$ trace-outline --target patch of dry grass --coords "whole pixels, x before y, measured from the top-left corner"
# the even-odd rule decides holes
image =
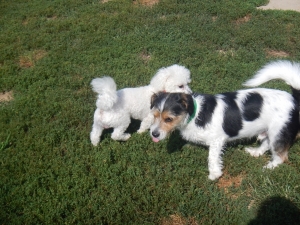
[[[195,218],[184,218],[181,216],[177,214],[173,215],[170,215],[169,218],[164,218],[162,219],[160,224],[163,225],[198,225],[197,220],[196,222]]]
[[[160,0],[134,0],[133,3],[133,4],[138,5],[152,6],[160,2],[158,1]]]
[[[13,100],[13,91],[7,91],[9,92],[4,92],[0,93],[0,103],[3,102],[8,102],[12,100]]]
[[[265,49],[265,53],[267,58],[285,58],[290,56],[290,54],[284,51],[273,50],[269,49]]]
[[[18,63],[21,68],[30,68],[34,66],[36,62],[40,60],[46,56],[47,54],[47,52],[43,50],[39,49],[40,50],[35,50],[27,53],[19,57],[19,59]]]

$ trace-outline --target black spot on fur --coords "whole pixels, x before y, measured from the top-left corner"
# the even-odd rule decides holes
[[[193,99],[191,95],[182,93],[168,93],[166,97],[166,101],[165,102],[163,111],[169,111],[176,116],[186,113],[190,115],[192,114],[194,110]]]
[[[197,125],[200,127],[204,127],[211,121],[212,117],[212,115],[217,104],[217,102],[215,96],[211,95],[203,95],[203,102],[201,106],[200,106],[201,108],[195,121],[196,125]]]
[[[238,135],[240,129],[241,131],[242,127],[242,117],[239,109],[235,101],[237,93],[235,92],[229,92],[231,93],[226,93],[222,94],[223,98],[222,97],[223,100],[226,104],[227,105],[225,109],[223,123],[223,129],[228,136],[233,137]]]
[[[296,100],[299,106],[300,100],[300,90],[295,90],[297,89],[292,88],[292,95]]]
[[[162,100],[162,99],[166,98],[167,94],[168,93],[162,92],[158,92],[160,93],[154,94],[152,95],[151,99],[151,103],[150,108],[152,109],[154,107],[158,108],[158,106]]]
[[[190,117],[193,113],[195,108],[194,105],[194,101],[192,95],[187,94],[186,97],[187,99],[186,100],[187,108],[186,106],[187,110],[187,111]]]
[[[151,100],[151,109],[154,108],[162,112],[164,111],[168,111],[172,113],[175,116],[186,114],[192,115],[194,111],[193,97],[189,94],[179,93],[174,93],[160,92],[152,95]],[[164,108],[160,108],[163,101],[165,101],[163,107]]]
[[[244,100],[243,114],[243,118],[247,121],[253,121],[258,118],[259,118],[261,110],[263,103],[263,99],[261,95],[257,93],[251,93],[249,94],[248,94],[245,101]]]
[[[290,111],[290,119],[282,129],[280,133],[280,136],[277,140],[275,146],[276,151],[279,152],[286,149],[284,148],[287,147],[291,147],[295,139],[298,132],[299,124],[299,108],[298,103],[295,99],[294,103],[295,107]]]
[[[292,95],[294,98],[298,107],[300,108],[300,90],[295,90],[297,89],[292,88]],[[298,132],[300,132],[300,117],[299,119],[299,123]]]

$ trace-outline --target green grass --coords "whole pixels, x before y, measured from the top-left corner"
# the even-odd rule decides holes
[[[98,147],[93,147],[89,140],[96,97],[90,87],[91,79],[110,74],[116,81],[118,88],[146,85],[159,68],[178,63],[190,69],[192,74],[191,88],[197,92],[216,93],[240,89],[243,83],[267,62],[277,59],[300,61],[300,13],[289,11],[260,11],[255,8],[267,2],[263,0],[222,0],[218,1],[204,0],[161,0],[151,7],[142,5],[143,1],[113,0],[103,3],[99,0],[53,0],[12,1],[2,0],[0,4],[0,93],[13,92],[13,100],[0,103],[0,224],[193,224],[300,224],[300,141],[296,142],[289,154],[290,161],[271,171],[261,170],[270,158],[269,153],[257,159],[250,156],[243,150],[245,145],[256,145],[255,141],[241,142],[229,145],[224,155],[224,176],[217,182],[208,181],[207,157],[208,153],[206,146],[186,145],[176,131],[168,140],[158,143],[153,143],[148,133],[140,135],[136,133],[139,123],[134,121],[129,130],[134,135],[126,142],[117,142],[110,139],[111,129],[104,134]],[[264,86],[290,91],[288,86],[277,80]]]

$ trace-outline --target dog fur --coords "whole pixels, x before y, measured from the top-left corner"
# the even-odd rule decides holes
[[[291,86],[292,90],[292,95],[284,91],[272,89],[260,88],[249,89],[214,95],[201,94],[167,93],[159,93],[152,96],[151,103],[152,112],[155,119],[150,131],[153,141],[157,142],[167,137],[168,134],[176,128],[180,130],[182,137],[187,140],[192,142],[209,146],[208,166],[209,172],[209,180],[215,180],[222,176],[222,160],[221,155],[226,142],[244,138],[258,137],[261,142],[260,146],[256,148],[247,147],[245,150],[253,156],[257,157],[263,154],[269,149],[272,154],[272,158],[265,168],[274,168],[288,159],[288,150],[292,145],[299,130],[299,110],[300,88],[300,64],[294,63],[287,61],[277,61],[268,64],[263,68],[251,79],[244,83],[245,86],[255,87],[273,79],[281,79]]]
[[[94,114],[94,120],[90,137],[91,142],[95,146],[99,143],[101,135],[104,129],[109,128],[113,128],[112,139],[126,141],[131,135],[127,133],[124,133],[131,121],[131,118],[142,121],[138,132],[141,133],[150,128],[154,118],[150,112],[150,99],[153,94],[161,91],[172,92],[177,92],[192,93],[187,83],[190,83],[190,71],[182,66],[176,64],[165,68],[161,68],[152,79],[148,86],[133,88],[125,88],[117,91],[115,81],[110,77],[105,77],[93,79],[91,83],[93,89],[98,95],[96,103],[97,108]]]

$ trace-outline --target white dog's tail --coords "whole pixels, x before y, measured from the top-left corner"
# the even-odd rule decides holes
[[[97,108],[101,109],[102,110],[108,110],[112,108],[115,103],[116,103],[118,98],[117,93],[115,81],[110,77],[104,77],[100,78],[96,78],[92,80],[91,85],[94,92],[98,93],[98,97],[96,103]]]
[[[300,64],[298,63],[287,61],[277,61],[269,63],[265,66],[255,74],[253,78],[247,81],[242,85],[250,87],[255,87],[274,79],[280,79],[284,81],[290,86],[294,89],[299,90],[300,90]]]

